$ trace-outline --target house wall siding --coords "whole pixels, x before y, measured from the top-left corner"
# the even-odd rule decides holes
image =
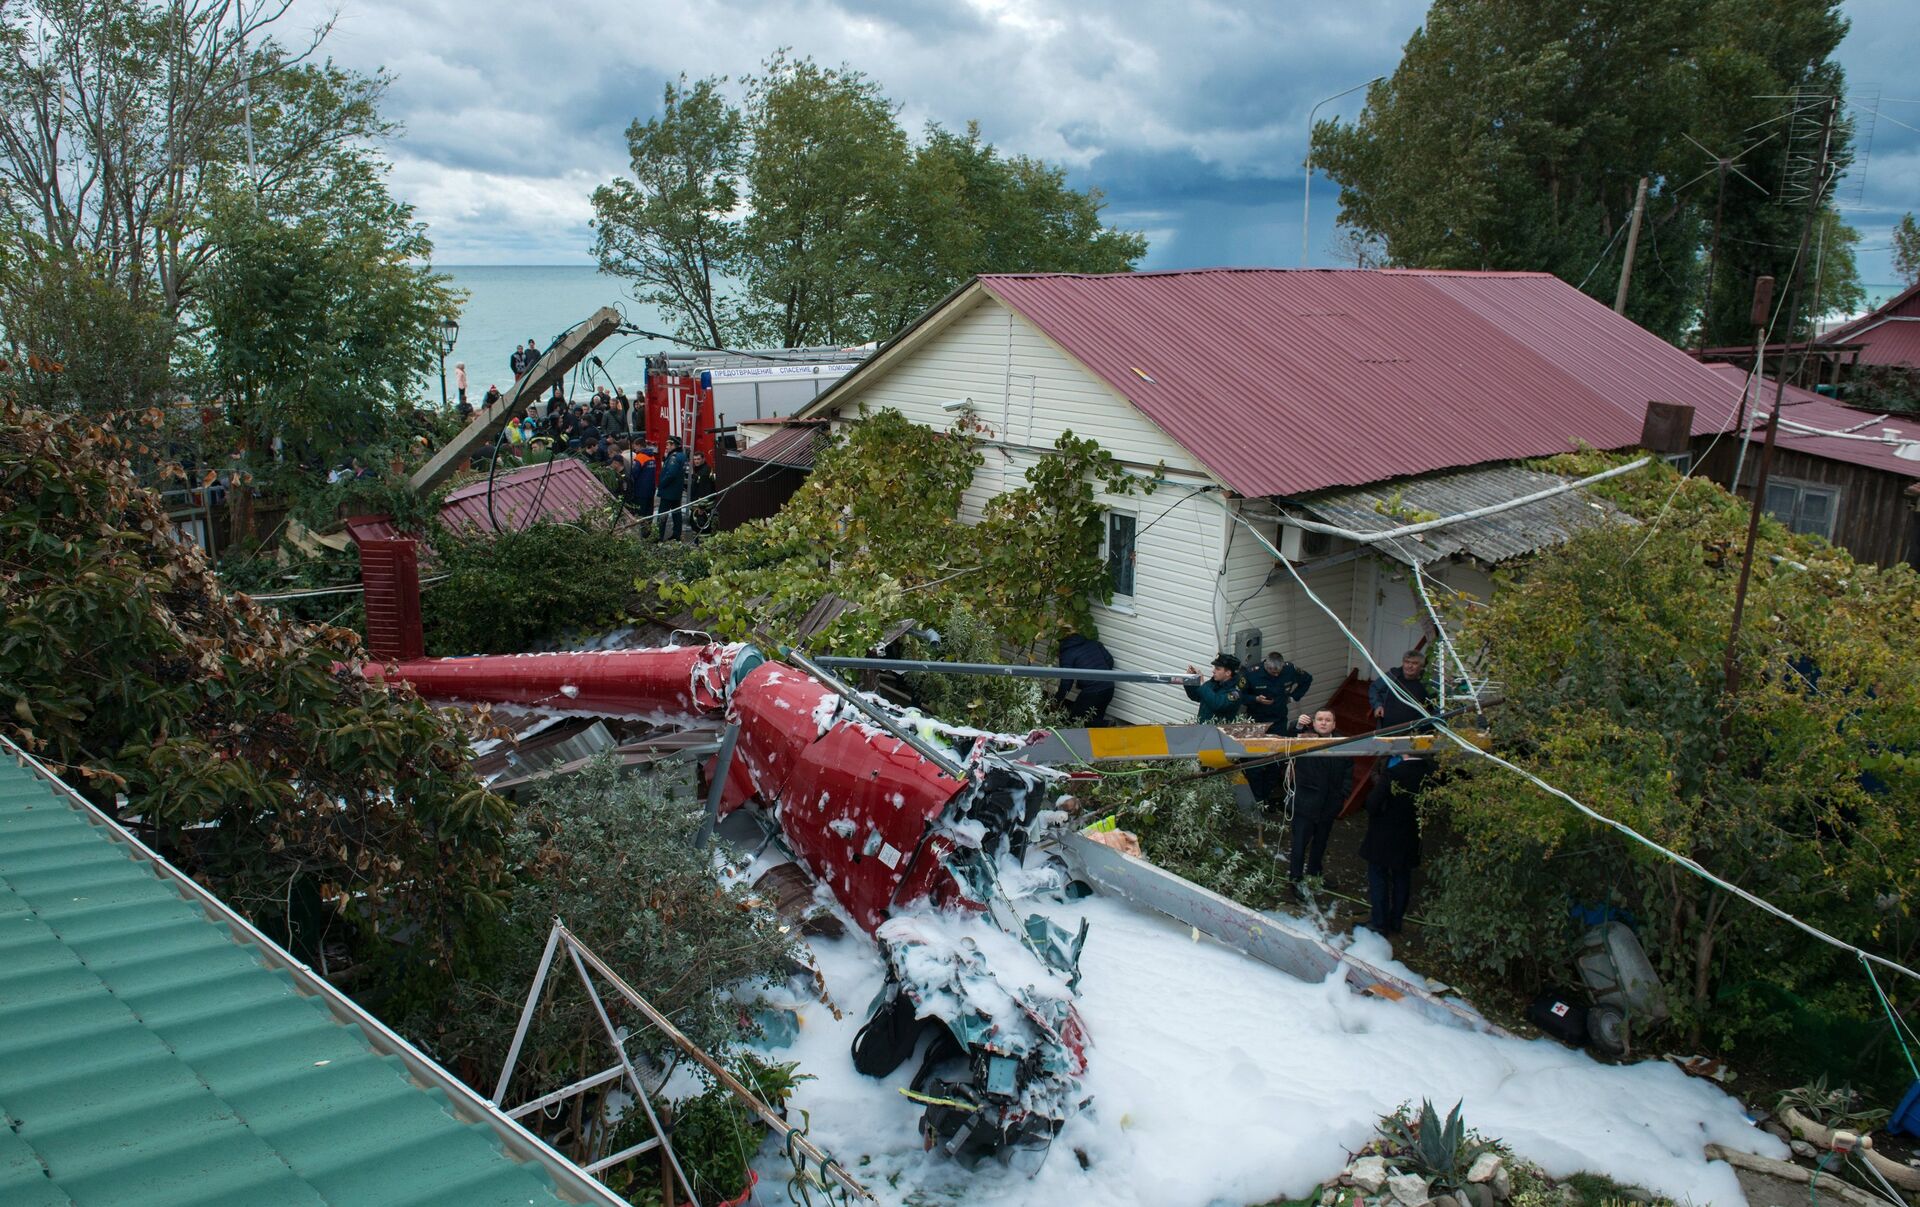
[[[1887,567],[1906,561],[1920,565],[1920,517],[1914,510],[1914,499],[1904,493],[1912,480],[1873,468],[1812,456],[1786,447],[1776,447],[1769,476],[1835,487],[1840,492],[1832,540],[1859,560]],[[1723,486],[1730,486],[1738,449],[1738,440],[1723,439],[1707,453],[1708,439],[1698,438],[1694,442],[1696,457],[1705,454],[1698,472]],[[1750,499],[1761,450],[1758,440],[1748,453],[1738,494]]]
[[[1276,563],[1271,553],[1243,527],[1235,523],[1218,619],[1223,641],[1237,641],[1238,635],[1251,627],[1261,629],[1263,651],[1278,651],[1315,679],[1301,705],[1310,709],[1327,700],[1343,681],[1354,661],[1351,647],[1337,626],[1304,594],[1290,573]],[[1362,565],[1358,559],[1303,574],[1307,586],[1336,611],[1349,611],[1355,596],[1355,575]],[[1251,520],[1267,541],[1277,541],[1274,521]]]

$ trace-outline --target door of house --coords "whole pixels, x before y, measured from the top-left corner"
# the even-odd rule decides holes
[[[1373,559],[1373,608],[1367,643],[1374,660],[1385,670],[1398,665],[1404,652],[1421,644],[1429,636],[1431,629],[1412,583],[1410,569],[1401,563],[1384,559]],[[1373,674],[1371,667],[1359,667],[1362,677],[1371,678]]]

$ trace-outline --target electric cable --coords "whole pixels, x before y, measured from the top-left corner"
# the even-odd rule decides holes
[[[1669,849],[1626,824],[1605,816],[1537,775],[1489,751],[1479,749],[1401,688],[1380,666],[1371,653],[1329,604],[1310,588],[1290,564],[1254,527],[1221,499],[1221,504],[1233,521],[1242,524],[1287,569],[1307,599],[1328,616],[1350,644],[1399,698],[1462,750],[1512,772],[1592,820],[1657,853],[1704,880],[1826,944],[1920,981],[1919,971],[1835,937],[1715,874],[1691,858]]]

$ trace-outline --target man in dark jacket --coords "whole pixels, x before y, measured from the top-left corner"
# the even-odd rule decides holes
[[[687,460],[680,438],[669,436],[666,451],[660,465],[658,487],[660,515],[658,522],[657,539],[665,542],[670,518],[672,527],[672,540],[681,541],[685,514],[681,507],[686,485]]]
[[[1103,724],[1115,691],[1113,682],[1098,680],[1066,680],[1061,683],[1060,699],[1069,717],[1075,720],[1096,725]],[[1076,633],[1061,639],[1056,663],[1061,667],[1082,670],[1110,670],[1114,668],[1113,658],[1105,646],[1095,639]]]
[[[643,522],[653,514],[655,493],[657,482],[657,467],[651,448],[635,449],[627,467],[623,500],[629,513],[640,518]]]
[[[1288,878],[1297,886],[1304,875],[1322,878],[1325,852],[1332,828],[1352,788],[1353,760],[1342,755],[1296,758],[1292,763],[1294,782],[1292,832]],[[1311,715],[1301,714],[1294,726],[1294,736],[1330,739],[1338,737],[1334,711],[1324,708]]]
[[[1377,769],[1367,805],[1368,827],[1359,852],[1368,865],[1371,929],[1382,936],[1399,933],[1410,902],[1412,873],[1420,859],[1420,839],[1416,799],[1432,763],[1420,757],[1393,756]]]
[[[1199,704],[1197,720],[1202,723],[1225,724],[1232,721],[1240,709],[1243,696],[1239,659],[1223,652],[1213,660],[1210,675],[1204,676],[1193,666],[1189,666],[1189,677],[1182,685],[1189,698]]]
[[[1245,699],[1248,719],[1272,725],[1287,723],[1294,703],[1305,697],[1314,678],[1287,661],[1279,651],[1269,651],[1263,661],[1247,671],[1245,677]]]
[[[510,357],[509,366],[516,381],[526,374],[540,358],[535,339],[529,338],[525,347],[516,349]]]
[[[697,450],[691,454],[688,495],[689,505],[688,522],[697,537],[712,532],[714,517],[714,505],[706,500],[716,492],[717,484],[713,471],[703,455]]]
[[[1377,728],[1389,728],[1421,719],[1422,713],[1411,706],[1401,693],[1419,703],[1421,709],[1431,709],[1428,689],[1422,677],[1425,663],[1424,655],[1419,650],[1408,650],[1403,657],[1400,665],[1369,685],[1369,700]]]

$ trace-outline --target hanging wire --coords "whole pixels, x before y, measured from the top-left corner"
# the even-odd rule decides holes
[[[1312,590],[1279,552],[1223,499],[1219,501],[1233,521],[1244,525],[1290,573],[1305,596],[1329,618],[1380,679],[1422,719],[1471,757],[1478,757],[1510,771],[1594,821],[1651,850],[1706,881],[1824,943],[1920,981],[1919,971],[1835,937],[1760,897],[1715,874],[1690,857],[1675,852],[1620,821],[1605,816],[1539,776],[1487,750],[1483,750],[1453,729],[1444,717],[1436,717],[1383,670],[1364,643],[1360,641],[1335,610]]]

